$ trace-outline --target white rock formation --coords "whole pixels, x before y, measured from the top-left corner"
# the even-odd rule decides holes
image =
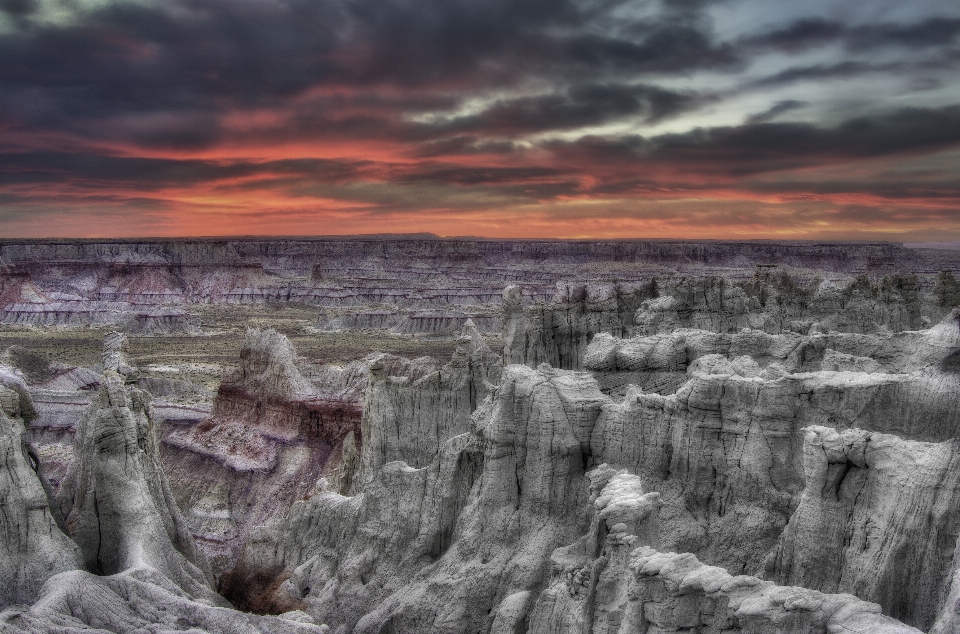
[[[751,456],[752,465],[728,466],[723,489],[704,484],[726,507],[726,515],[709,520],[711,504],[692,495],[705,519],[677,510],[684,497],[659,475],[647,486],[636,476],[604,466],[585,474],[587,465],[596,460],[623,456],[623,449],[614,449],[607,434],[611,404],[587,375],[510,365],[493,401],[478,410],[475,431],[449,440],[432,463],[418,470],[399,462],[387,463],[358,496],[346,497],[326,491],[294,506],[289,517],[257,533],[249,542],[237,573],[250,582],[259,578],[257,605],[274,610],[301,609],[345,631],[484,631],[508,632],[520,627],[535,632],[626,631],[670,631],[701,627],[736,632],[917,631],[879,613],[880,607],[849,595],[831,595],[796,587],[785,587],[700,564],[696,557],[636,548],[683,540],[676,532],[691,523],[697,531],[714,525],[707,553],[765,552],[750,542],[762,535],[768,547],[779,531],[766,526],[773,494],[789,510],[791,495],[777,492],[777,467],[769,471],[770,450]],[[730,461],[744,461],[762,442],[762,427],[728,448]],[[674,481],[695,488],[703,470],[691,464]],[[781,478],[791,482],[790,468],[800,466],[780,459]],[[751,485],[750,480],[766,473],[766,482]],[[661,529],[656,529],[656,510],[661,504]],[[676,463],[695,460],[693,449]],[[716,446],[713,454],[722,461],[724,446]]]
[[[830,428],[813,426],[806,429],[804,448],[805,488],[798,506],[767,563],[767,577],[780,583],[807,587],[827,592],[845,592],[882,605],[886,613],[925,630],[932,625],[949,582],[950,564],[960,528],[960,458],[955,441],[932,444],[906,440],[890,435],[854,429],[838,432]]]
[[[204,559],[196,550],[166,485],[143,392],[124,384],[115,367],[106,371],[104,386],[78,427],[77,458],[57,501],[66,515],[66,522],[58,524],[36,468],[39,464],[24,440],[24,414],[31,414],[26,388],[22,378],[8,368],[0,367],[0,577],[0,633],[53,633],[161,631],[170,632],[328,633],[305,614],[290,614],[283,618],[254,616],[237,612],[212,590]],[[75,543],[60,529],[62,525],[73,535]]]
[[[49,507],[47,494],[35,470],[39,466],[35,455],[31,456],[25,438],[25,419],[29,422],[30,406],[24,382],[11,368],[0,366],[0,509],[0,580],[0,609],[15,603],[28,603],[36,600],[43,583],[52,575],[77,568],[80,562],[79,549],[61,532]]]
[[[621,336],[628,335],[633,321],[633,312],[643,297],[643,289],[608,283],[595,283],[577,284],[557,283],[557,293],[552,304],[538,304],[524,308],[521,288],[517,286],[508,286],[503,293],[503,338],[505,363],[522,363],[534,367],[542,363],[565,369],[579,369],[585,350],[595,334],[603,332]]]
[[[213,582],[205,561],[199,553],[176,505],[160,464],[157,439],[148,411],[148,395],[138,389],[126,386],[117,371],[109,368],[104,374],[105,384],[77,428],[75,459],[57,495],[58,504],[67,532],[80,547],[86,570],[108,575],[143,566],[154,568],[195,598],[214,599]]]
[[[361,472],[354,485],[356,491],[371,479],[385,463],[401,460],[414,467],[421,467],[432,461],[443,442],[470,429],[472,413],[500,380],[501,360],[485,343],[479,332],[469,320],[463,329],[451,361],[439,369],[415,380],[405,377],[388,376],[382,363],[371,364],[371,378],[363,409]]]

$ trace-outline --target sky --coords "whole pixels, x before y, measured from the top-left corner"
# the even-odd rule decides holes
[[[960,2],[863,0],[310,0],[0,0],[0,238],[291,235],[430,232],[447,236],[578,238],[798,239],[923,241],[960,240]]]

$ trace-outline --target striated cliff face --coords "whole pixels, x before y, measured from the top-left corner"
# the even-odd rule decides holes
[[[758,572],[769,548],[773,547],[798,503],[804,482],[802,465],[803,428],[811,424],[840,429],[858,428],[894,433],[925,440],[942,441],[957,436],[959,419],[949,404],[957,387],[956,375],[929,368],[906,374],[825,370],[788,372],[782,365],[759,353],[756,358],[769,364],[763,369],[751,356],[711,354],[698,357],[688,365],[688,381],[673,394],[664,395],[628,388],[622,402],[606,404],[592,435],[592,451],[599,459],[629,468],[663,496],[664,541],[671,548],[692,553],[734,572]],[[597,343],[597,357],[660,367],[659,359],[676,368],[677,358],[654,353],[671,349],[644,339],[625,342],[617,355],[598,354],[604,349],[617,350],[610,340]],[[908,345],[899,361],[888,357],[887,362],[905,368],[914,367],[938,350],[941,359],[952,349],[931,332],[915,335],[914,340],[928,339],[929,349]],[[764,335],[757,339],[762,342],[781,338]],[[839,363],[835,354],[827,363]]]
[[[172,426],[163,438],[164,466],[175,485],[177,501],[185,510],[191,530],[218,573],[231,567],[239,547],[251,528],[280,513],[309,492],[323,473],[339,462],[345,438],[359,436],[361,404],[356,393],[323,393],[298,370],[295,351],[289,341],[275,330],[248,330],[237,369],[226,371],[214,402],[212,417],[198,424]]]
[[[643,283],[560,283],[552,304],[524,305],[521,289],[514,285],[505,290],[502,303],[504,354],[508,363],[523,363],[535,368],[540,362],[567,369],[584,369],[586,350],[596,334],[619,338],[674,333],[685,329],[734,334],[746,328],[771,334],[885,333],[916,330],[944,317],[953,307],[931,306],[922,296],[917,276],[888,276],[875,283],[866,278],[802,283],[786,273],[777,275],[758,271],[751,280],[730,281],[722,277],[677,278]]]
[[[958,419],[949,407],[959,383],[949,361],[960,343],[956,314],[930,330],[895,334],[718,333],[690,330],[624,340],[597,336],[586,355],[588,366],[612,371],[683,372],[687,379],[674,393],[658,394],[628,386],[622,399],[609,397],[590,373],[510,365],[473,414],[468,429],[444,442],[428,463],[429,444],[406,448],[392,430],[412,423],[412,416],[376,380],[369,391],[384,410],[365,421],[371,434],[393,439],[379,461],[368,458],[355,496],[325,490],[294,506],[288,516],[252,533],[234,574],[252,589],[247,605],[267,612],[298,608],[343,631],[611,631],[833,632],[838,631],[916,632],[911,626],[928,628],[951,602],[956,540],[952,450]],[[804,434],[816,424],[842,438],[877,439],[871,461],[815,447]],[[910,564],[917,581],[908,588],[892,581],[898,566]],[[820,483],[823,477],[844,483],[840,490]],[[901,440],[889,432],[941,444]]]
[[[756,265],[776,265],[810,274],[833,274],[851,280],[857,275],[878,276],[898,271],[919,272],[924,276],[924,295],[934,293],[934,277],[941,269],[960,269],[958,258],[890,244],[811,244],[780,242],[586,241],[516,241],[441,239],[433,235],[299,239],[112,241],[0,241],[0,323],[40,326],[111,325],[133,333],[154,334],[173,333],[196,334],[197,326],[183,308],[192,304],[261,304],[267,302],[290,302],[335,308],[357,306],[358,316],[339,316],[320,326],[337,329],[376,324],[407,333],[455,333],[462,325],[461,307],[482,331],[496,331],[496,319],[477,307],[495,308],[504,285],[520,284],[530,302],[552,300],[558,281],[589,278],[607,285],[650,285],[653,278],[678,281],[675,294],[668,282],[663,293],[685,303],[678,317],[689,322],[691,311],[700,316],[686,326],[705,327],[704,317],[717,308],[712,299],[725,297],[689,279],[707,274],[749,281]],[[915,312],[884,308],[885,315],[866,319],[897,330],[900,322],[914,324]],[[577,308],[571,315],[542,316],[545,328],[578,329]],[[367,314],[363,306],[397,305],[408,315],[390,319]],[[771,311],[770,324],[793,317],[779,309]],[[846,319],[856,321],[862,309],[844,308]],[[881,291],[910,295],[905,287]],[[827,299],[822,309],[832,311],[835,301]],[[938,298],[951,292],[941,283]],[[845,307],[850,298],[845,295],[836,300]],[[530,358],[533,365],[553,358]],[[928,310],[940,305],[930,300]]]
[[[1,569],[19,580],[16,594],[0,595],[0,631],[165,631],[382,633],[392,632],[784,634],[815,633],[946,634],[960,628],[960,554],[955,446],[960,433],[960,312],[946,313],[955,282],[941,273],[932,306],[928,273],[894,276],[897,246],[802,248],[785,244],[703,245],[636,243],[503,243],[411,240],[257,242],[197,241],[188,249],[119,242],[39,251],[48,263],[11,251],[18,282],[3,282],[3,300],[157,302],[305,301],[337,304],[321,327],[391,329],[417,335],[444,335],[465,324],[449,364],[377,354],[341,367],[303,364],[286,338],[272,330],[249,330],[236,368],[225,373],[208,420],[177,419],[163,425],[144,388],[158,394],[181,389],[158,379],[144,379],[126,361],[122,334],[106,337],[101,371],[60,368],[36,379],[35,403],[18,375],[0,370]],[[489,348],[469,315],[490,313],[450,304],[490,303],[492,282],[474,283],[488,272],[517,283],[502,293],[503,356]],[[568,265],[600,281],[556,284],[554,275]],[[366,314],[361,303],[391,302],[403,316]],[[798,273],[788,276],[753,270],[777,257]],[[78,285],[73,298],[51,294],[49,280]],[[617,281],[604,263],[621,263],[631,277]],[[214,588],[239,608],[280,618],[236,613]],[[426,294],[423,287],[454,279],[460,282]],[[925,318],[944,316],[935,327],[919,330]]]
[[[450,362],[437,370],[414,380],[409,377],[389,376],[381,362],[371,365],[370,384],[365,398],[362,429],[362,456],[359,475],[352,483],[356,491],[372,478],[385,463],[401,460],[416,468],[426,465],[433,459],[443,442],[470,429],[472,413],[500,380],[501,358],[491,351],[472,322],[468,322],[458,341],[458,346]]]
[[[664,492],[647,493],[646,479],[602,465],[590,471],[589,438],[605,399],[585,375],[509,366],[496,397],[477,417],[477,430],[447,441],[433,462],[418,470],[398,462],[386,464],[359,496],[347,497],[326,491],[296,505],[287,518],[258,532],[247,546],[241,564],[252,579],[258,574],[272,582],[261,584],[256,607],[277,611],[298,608],[333,626],[356,632],[406,631],[575,632],[673,631],[790,632],[919,632],[880,613],[882,607],[848,595],[832,595],[801,587],[786,587],[701,564],[694,555],[659,551],[660,540],[671,538],[673,519],[662,515],[668,504]]]
[[[572,542],[590,525],[586,506],[589,496],[581,450],[583,414],[563,407],[569,399],[556,385],[519,366],[510,367],[501,381],[501,397],[489,404],[477,421],[477,430],[447,440],[431,463],[417,470],[401,462],[388,462],[358,496],[350,498],[325,492],[295,506],[286,520],[260,533],[247,546],[241,564],[251,577],[258,571],[289,577],[274,592],[260,600],[278,610],[297,605],[334,627],[341,625],[359,632],[380,631],[389,623],[396,631],[450,632],[487,630],[495,619],[509,619],[517,609],[521,621],[531,605],[518,605],[516,593],[533,592],[545,583],[549,571],[548,558],[553,549]],[[590,389],[581,376],[563,375],[568,389]],[[546,411],[532,418],[517,409],[534,401]]]
[[[117,369],[107,369],[104,374],[105,384],[78,426],[74,461],[57,495],[57,507],[68,533],[80,548],[85,568],[97,574],[109,575],[142,565],[152,567],[196,598],[213,599],[212,579],[175,503],[160,463],[155,431],[148,413],[148,395],[132,387],[126,387]]]
[[[325,632],[306,615],[289,615],[285,618],[258,617],[237,612],[213,591],[205,559],[196,549],[174,502],[162,470],[145,393],[125,383],[118,364],[106,366],[101,390],[78,425],[75,459],[52,508],[40,474],[33,472],[38,464],[23,442],[23,414],[30,411],[28,402],[19,400],[25,388],[14,374],[0,369],[0,404],[0,488],[3,512],[0,524],[0,549],[4,583],[0,587],[0,632],[54,633],[160,631],[224,632]]]
[[[53,513],[49,509],[46,491],[38,474],[38,460],[25,441],[25,425],[33,414],[31,405],[24,381],[11,368],[0,366],[0,497],[3,509],[0,524],[0,579],[4,580],[0,587],[0,610],[15,603],[29,603],[37,598],[46,579],[55,574],[78,568],[80,561],[79,550],[61,531]]]
[[[189,528],[218,576],[233,567],[240,549],[252,530],[275,516],[284,514],[294,502],[308,496],[323,477],[347,491],[360,471],[360,451],[366,441],[361,431],[365,393],[374,376],[399,376],[414,382],[437,370],[432,358],[410,360],[386,354],[374,354],[341,368],[325,366],[305,376],[290,341],[276,331],[251,329],[247,334],[237,367],[225,372],[209,418],[200,422],[168,425],[161,446],[164,468],[173,484],[177,503],[184,509]],[[231,594],[229,579],[223,589]]]
[[[589,473],[594,514],[589,531],[572,545],[556,549],[551,557],[551,584],[540,593],[528,618],[529,632],[544,634],[639,632],[718,632],[767,634],[773,632],[871,632],[875,634],[917,634],[917,630],[879,613],[879,606],[850,595],[825,594],[807,588],[782,586],[747,575],[734,576],[722,568],[704,565],[692,554],[665,552],[658,550],[657,493],[644,494],[639,478],[603,465]],[[513,623],[494,623],[491,632],[511,632]]]
[[[5,240],[0,243],[0,258],[7,266],[23,268],[107,262],[119,267],[152,266],[207,267],[263,266],[265,270],[325,277],[334,264],[321,264],[319,270],[314,269],[315,263],[336,263],[345,259],[356,260],[359,253],[368,258],[410,263],[431,260],[445,267],[475,266],[479,263],[542,262],[551,260],[585,262],[602,260],[621,263],[639,261],[662,264],[687,262],[715,266],[752,266],[754,262],[781,262],[790,266],[855,271],[899,262],[910,264],[917,262],[924,254],[893,243],[822,243],[751,241],[706,241],[636,240],[614,241],[444,239],[435,236],[411,235],[407,236],[371,236],[294,239],[179,239],[148,241],[126,240],[69,240],[55,241]],[[436,268],[422,270],[423,276],[435,274]]]
[[[960,486],[956,440],[935,444],[910,441],[894,436],[856,429],[841,431],[813,425],[806,430],[804,449],[805,488],[799,505],[767,562],[766,576],[781,583],[803,586],[829,592],[847,592],[882,605],[886,613],[925,629],[930,628],[945,597],[951,570],[951,561],[960,531]]]
[[[596,333],[608,333],[624,337],[632,330],[634,310],[651,290],[618,284],[576,284],[558,283],[553,303],[524,307],[522,289],[517,286],[506,287],[503,294],[503,338],[505,363],[523,363],[534,367],[542,363],[565,369],[579,369],[586,348]]]
[[[651,334],[683,328],[692,328],[723,332],[734,332],[746,327],[776,333],[790,330],[805,333],[810,330],[867,333],[888,329],[893,331],[916,330],[922,326],[923,303],[917,275],[896,275],[885,277],[875,283],[866,277],[817,281],[802,284],[790,275],[759,272],[748,282],[732,283],[722,277],[683,279],[662,289],[661,296],[644,302],[635,315],[636,334]]]

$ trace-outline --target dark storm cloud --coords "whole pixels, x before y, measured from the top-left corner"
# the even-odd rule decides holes
[[[754,124],[765,123],[774,119],[781,114],[804,107],[810,102],[799,100],[779,100],[765,111],[749,116],[746,121],[747,124]]]
[[[698,96],[665,90],[654,86],[642,85],[585,84],[572,87],[567,92],[498,101],[478,114],[450,119],[432,127],[435,132],[451,132],[482,131],[488,134],[514,134],[538,131],[571,129],[600,124],[620,118],[638,116],[648,123],[654,123],[689,109],[702,101]]]
[[[926,48],[943,46],[955,42],[960,36],[960,18],[935,17],[911,24],[882,23],[856,26],[846,25],[841,22],[817,18],[803,18],[781,28],[746,38],[742,44],[777,48],[790,52],[799,52],[831,42],[838,42],[852,50],[864,50],[894,46],[914,48]]]
[[[403,185],[434,183],[466,187],[508,188],[538,200],[582,194],[615,195],[667,192],[673,188],[710,190],[738,179],[800,168],[824,166],[864,158],[918,154],[960,146],[960,105],[938,109],[905,109],[883,116],[853,119],[830,129],[802,123],[755,123],[742,126],[699,129],[682,134],[612,138],[586,137],[574,142],[548,142],[541,145],[553,157],[536,165],[468,165],[432,160],[409,163],[307,159],[264,161],[234,161],[109,157],[47,152],[0,154],[0,186],[42,186],[66,183],[81,188],[115,187],[143,191],[199,185],[252,189],[278,187],[292,190],[305,184],[334,185],[361,182],[379,182]],[[752,185],[758,192],[803,190],[820,194],[853,191],[862,193],[872,188],[877,196],[952,198],[957,187],[945,187],[943,182],[909,184],[901,178],[890,178],[871,186],[845,184],[839,181],[820,185]],[[765,115],[804,106],[802,102],[778,102]],[[596,177],[584,185],[583,176]]]
[[[39,4],[37,0],[0,0],[0,12],[4,12],[13,16],[22,16],[34,13],[38,8]]]
[[[649,198],[753,190],[762,198],[870,194],[893,200],[925,198],[944,206],[956,195],[947,175],[912,185],[899,176],[880,183],[834,181],[799,185],[779,172],[902,156],[960,147],[960,106],[893,110],[892,103],[872,103],[867,118],[835,79],[898,76],[900,104],[944,103],[954,86],[948,72],[959,60],[960,20],[943,17],[898,24],[804,19],[773,30],[721,38],[716,34],[760,21],[735,0],[295,0],[116,0],[100,3],[65,0],[0,0],[0,191],[4,207],[76,199],[138,209],[161,200],[182,215],[204,205],[270,206],[353,203],[363,209],[403,209],[432,210],[596,198]],[[798,53],[826,45],[823,54],[784,70],[780,52]],[[792,116],[841,118],[843,123],[789,122]],[[586,137],[587,131],[632,129],[642,132]],[[705,121],[744,122],[740,125],[693,128]],[[800,80],[814,84],[807,92],[787,92]]]
[[[556,142],[549,145],[565,163],[592,165],[618,170],[634,170],[642,166],[686,173],[729,178],[829,164],[859,159],[928,152],[960,146],[960,105],[936,109],[905,108],[882,116],[854,118],[832,128],[822,128],[808,123],[768,123],[694,130],[687,133],[663,135],[651,138],[636,136],[617,139],[587,138],[571,143]]]
[[[563,60],[594,69],[604,70],[613,68],[631,69],[636,72],[657,73],[680,72],[703,68],[737,68],[745,62],[732,45],[714,43],[704,32],[690,25],[668,25],[659,25],[652,30],[638,29],[645,35],[637,41],[624,38],[611,38],[600,35],[586,35],[562,41],[560,51]]]
[[[570,176],[555,168],[541,167],[488,167],[474,168],[458,166],[434,166],[426,165],[398,175],[397,182],[404,182],[430,181],[462,185],[499,184],[529,183],[545,179],[555,180]]]
[[[233,179],[286,177],[309,178],[331,183],[347,181],[361,177],[370,163],[315,159],[294,159],[264,162],[98,156],[52,152],[34,152],[30,153],[0,153],[0,185],[38,185],[64,183],[82,187],[114,186],[119,185],[146,191],[166,187],[188,187],[192,185]]]
[[[514,104],[495,117],[522,125],[526,112],[554,118],[560,127],[600,121],[624,108],[628,114],[645,113],[653,120],[669,114],[684,98],[648,87],[640,91],[614,87],[623,73],[682,71],[735,64],[740,61],[729,46],[717,45],[698,23],[696,3],[676,3],[683,11],[667,11],[662,20],[617,19],[612,29],[610,12],[629,2],[592,2],[584,0],[430,0],[412,3],[388,0],[282,0],[275,2],[236,2],[232,0],[174,0],[156,6],[118,2],[81,14],[67,25],[25,21],[11,33],[0,35],[1,122],[23,129],[66,131],[87,138],[117,137],[143,147],[193,149],[214,146],[226,134],[212,118],[230,109],[277,107],[323,87],[353,91],[339,106],[321,98],[311,105],[317,133],[350,125],[371,136],[403,133],[394,123],[402,114],[453,105],[451,95],[462,97],[494,87],[507,88],[533,79],[575,85],[611,77],[610,86],[583,86],[553,100]],[[370,93],[388,94],[378,112],[349,117],[342,110],[369,108]],[[4,10],[21,16],[33,12],[32,0],[2,0]],[[174,117],[132,125],[128,118],[170,112]],[[534,131],[549,128],[526,118]],[[288,133],[303,134],[299,126]]]
[[[851,61],[846,61],[834,64],[819,64],[807,66],[789,68],[774,75],[757,80],[752,85],[756,87],[769,86],[812,80],[816,81],[851,77],[878,72],[895,72],[904,68],[903,64],[894,63],[890,64],[873,64]]]

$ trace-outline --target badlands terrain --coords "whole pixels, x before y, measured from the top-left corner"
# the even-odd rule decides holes
[[[0,632],[638,633],[960,634],[960,251],[889,243],[614,241],[506,241],[414,235],[346,238],[130,241],[0,241]]]

